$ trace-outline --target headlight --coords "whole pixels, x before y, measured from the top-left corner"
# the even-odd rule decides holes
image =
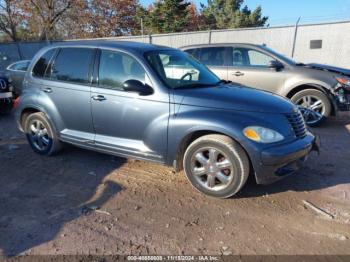
[[[244,137],[245,135],[248,139],[261,143],[271,143],[280,141],[284,139],[283,135],[282,135],[276,131],[272,130],[271,129],[258,126],[248,126],[250,127],[246,127],[243,131]]]
[[[350,78],[344,77],[337,77],[334,79],[336,79],[338,83],[345,87],[347,87],[347,89],[350,89]]]

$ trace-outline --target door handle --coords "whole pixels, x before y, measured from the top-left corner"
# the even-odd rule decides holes
[[[43,92],[48,93],[52,93],[52,89],[50,88],[45,88],[44,87]]]
[[[92,96],[92,99],[96,101],[103,101],[107,99],[102,95],[94,95],[96,96]]]
[[[237,72],[232,73],[233,75],[238,76],[242,76],[245,74],[239,71],[235,71]]]

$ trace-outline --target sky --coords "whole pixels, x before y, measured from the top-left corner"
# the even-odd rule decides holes
[[[253,9],[259,5],[262,5],[263,15],[269,17],[268,23],[272,26],[281,25],[294,24],[300,16],[301,18],[300,23],[324,22],[329,21],[346,20],[350,20],[350,0],[245,0],[244,4]],[[199,8],[200,3],[206,4],[207,0],[192,0]],[[153,0],[140,0],[141,3],[146,6],[153,2]]]

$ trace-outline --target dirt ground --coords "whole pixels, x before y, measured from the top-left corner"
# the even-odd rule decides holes
[[[37,254],[144,254],[180,255],[260,254],[350,254],[350,118],[346,114],[313,131],[320,135],[322,144],[320,157],[313,152],[305,167],[300,172],[277,183],[267,186],[258,186],[251,179],[240,194],[225,201],[204,196],[193,189],[187,181],[183,173],[175,174],[170,168],[150,163],[129,160],[69,147],[56,157],[42,157],[32,152],[23,135],[17,130],[13,116],[0,116],[0,255]],[[303,205],[303,200],[309,201],[334,217],[328,218]]]

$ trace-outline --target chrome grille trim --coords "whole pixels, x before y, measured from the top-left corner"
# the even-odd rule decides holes
[[[302,115],[300,111],[298,109],[298,112],[289,114],[286,114],[286,116],[293,130],[296,137],[298,138],[302,138],[306,136],[307,132],[307,128],[304,120]]]

